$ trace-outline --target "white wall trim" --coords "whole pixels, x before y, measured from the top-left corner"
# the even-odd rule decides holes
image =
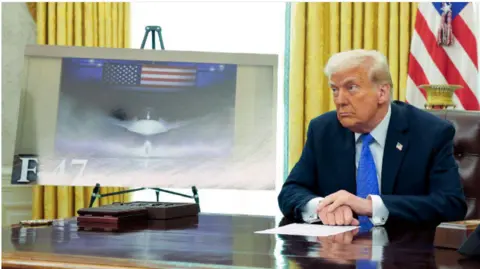
[[[2,167],[2,227],[3,227],[17,223],[22,220],[31,219],[32,215],[32,185],[11,185],[11,175],[12,167],[4,165]]]
[[[10,185],[12,172],[12,166],[4,165],[2,165],[2,187],[6,185]]]
[[[2,165],[2,187],[3,189],[8,188],[6,189],[17,188],[32,188],[32,185],[28,184],[11,184],[12,168],[12,166],[4,165]]]

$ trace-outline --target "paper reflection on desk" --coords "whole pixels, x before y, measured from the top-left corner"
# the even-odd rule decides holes
[[[358,226],[333,226],[313,224],[302,224],[295,223],[287,225],[281,227],[264,230],[255,232],[261,234],[280,234],[289,235],[310,236],[329,236],[350,231],[358,228]]]

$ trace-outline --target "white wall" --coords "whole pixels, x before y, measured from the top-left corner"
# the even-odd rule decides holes
[[[21,77],[23,65],[24,51],[25,45],[36,43],[36,27],[25,3],[2,3],[2,164],[10,167],[13,158],[18,112],[20,97]]]
[[[278,168],[277,191],[204,190],[199,189],[200,201],[203,212],[263,215],[275,215],[279,213],[276,197],[283,177],[283,75],[284,33],[285,3],[235,2],[168,2],[157,3],[151,2],[132,2],[131,7],[131,44],[133,48],[140,48],[147,25],[158,25],[162,27],[162,36],[167,50],[261,53],[273,53],[279,55],[279,86],[278,118],[277,123],[278,129],[277,136]],[[154,191],[143,191],[134,194],[134,200],[150,201],[155,199]],[[185,201],[185,198],[181,198],[167,194],[161,194],[161,201]],[[149,36],[145,48],[151,49],[151,37]],[[191,194],[189,190],[171,190]],[[157,49],[161,48],[157,40]]]
[[[25,3],[2,3],[2,225],[18,223],[18,221],[31,218],[31,206],[32,198],[30,186],[14,186],[10,185],[11,166],[13,158],[16,133],[18,110],[20,98],[20,88],[22,83],[22,79],[21,75],[23,66],[24,50],[26,44],[32,44],[36,43],[36,27]]]

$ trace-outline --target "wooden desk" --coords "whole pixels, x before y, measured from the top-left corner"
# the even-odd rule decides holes
[[[193,224],[191,228],[163,230],[142,230],[120,233],[78,231],[75,219],[58,222],[53,226],[41,228],[24,228],[16,227],[2,229],[2,268],[147,268],[354,268],[357,261],[363,259],[375,259],[382,267],[371,266],[366,268],[480,268],[480,262],[465,260],[454,251],[436,249],[432,246],[434,230],[410,229],[406,231],[395,228],[359,234],[350,238],[346,235],[329,238],[310,238],[295,236],[279,236],[253,233],[258,231],[287,223],[270,217],[217,215],[201,214],[197,224]],[[387,235],[387,241],[372,239],[378,231]]]

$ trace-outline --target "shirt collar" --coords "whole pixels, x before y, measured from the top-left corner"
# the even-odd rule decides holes
[[[388,106],[388,111],[386,115],[382,121],[370,132],[371,135],[377,143],[379,143],[381,147],[384,147],[386,139],[389,123],[391,115],[391,106]],[[355,142],[357,143],[361,135],[361,133],[355,133]]]

